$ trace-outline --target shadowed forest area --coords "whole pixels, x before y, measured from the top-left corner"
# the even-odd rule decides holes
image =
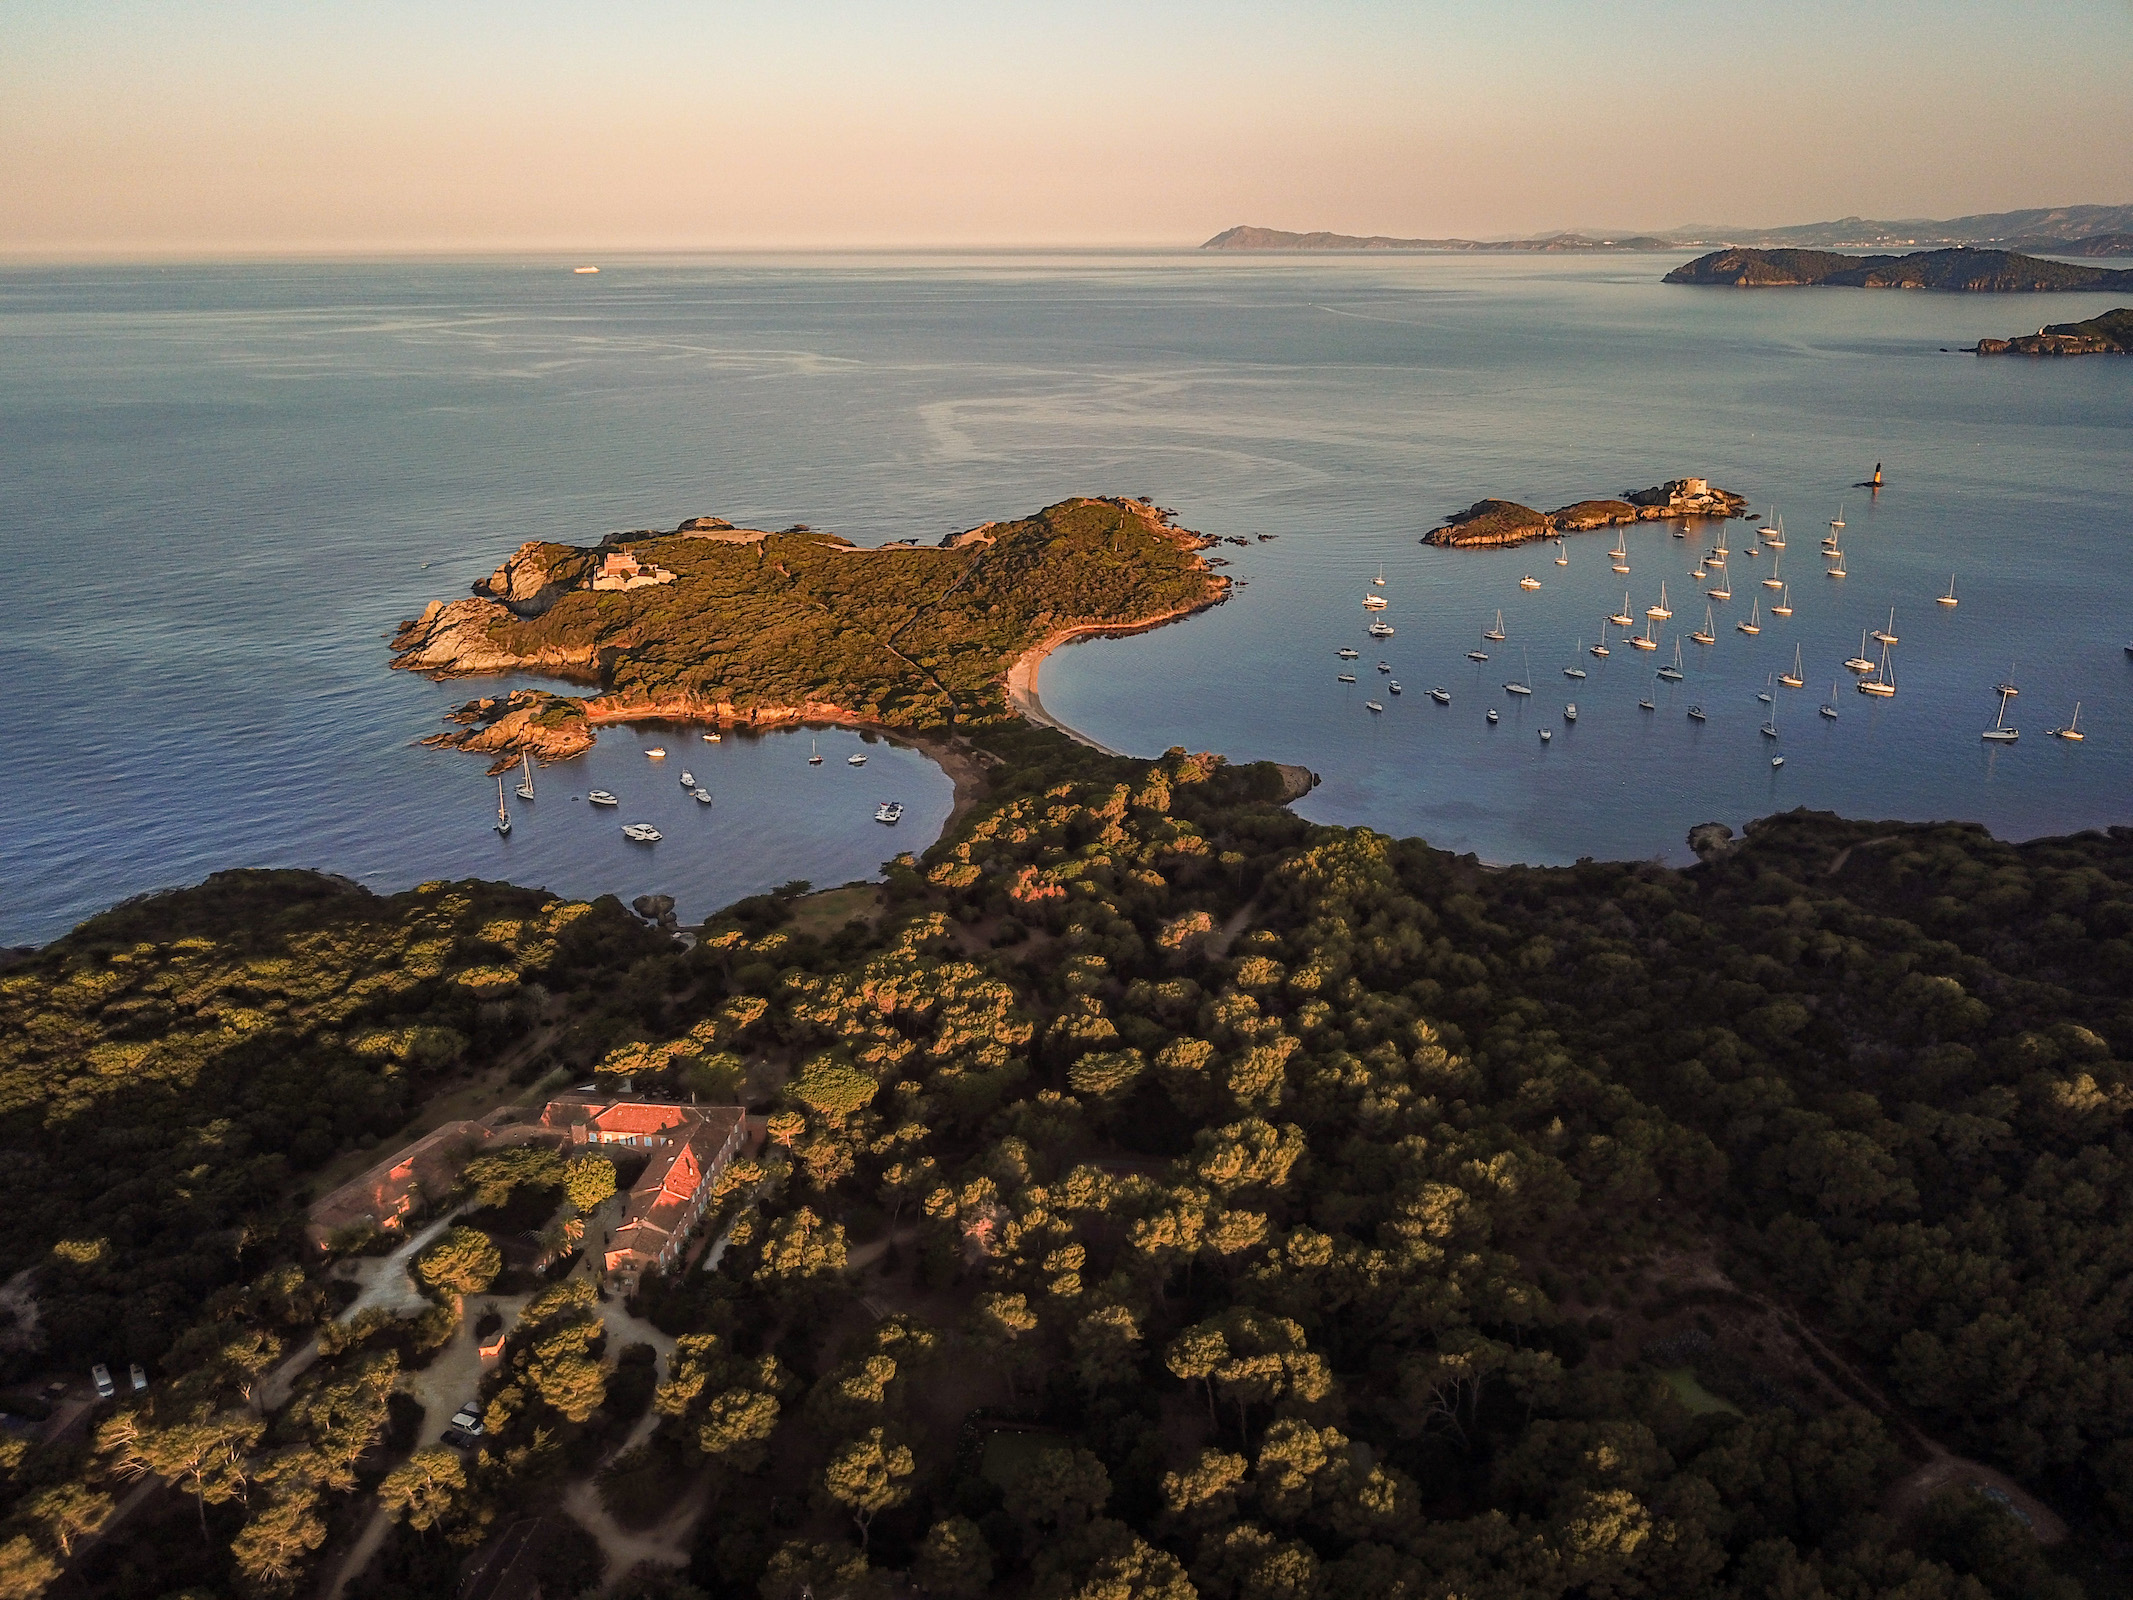
[[[461,1562],[520,1516],[546,1508],[552,1592],[598,1587],[599,1547],[561,1504],[590,1473],[601,1514],[622,1529],[682,1526],[674,1565],[606,1572],[623,1594],[787,1597],[892,1594],[1251,1600],[1688,1596],[2055,1600],[2124,1594],[2132,1516],[2133,829],[2008,846],[1976,829],[1777,816],[1685,871],[1629,862],[1508,870],[1287,812],[1277,771],[1174,750],[1155,762],[1108,757],[1017,725],[986,730],[991,789],[954,831],[831,930],[793,893],[741,903],[684,952],[623,914],[492,885],[441,885],[382,900],[297,875],[231,877],[129,906],[0,974],[8,1044],[3,1135],[39,1327],[14,1330],[14,1376],[94,1358],[148,1362],[154,1382],[55,1444],[5,1435],[0,1594],[309,1593],[378,1505],[393,1529],[347,1594],[385,1600],[451,1593]],[[403,1380],[497,1278],[480,1230],[462,1226],[421,1259],[428,1310],[333,1331],[280,1410],[253,1405],[259,1374],[337,1311],[336,1287],[295,1239],[309,1179],[475,1068],[597,1070],[644,1090],[739,1094],[767,1117],[767,1144],[720,1174],[705,1231],[723,1250],[644,1286],[631,1307],[675,1347],[612,1349],[588,1278],[534,1289],[484,1390],[489,1428],[474,1448],[411,1450]],[[482,1205],[556,1178],[481,1172]],[[169,1486],[97,1538],[138,1483]],[[109,1199],[114,1165],[151,1187]]]

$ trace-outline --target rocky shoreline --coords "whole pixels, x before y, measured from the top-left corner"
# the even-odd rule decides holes
[[[2045,325],[2036,334],[2004,339],[1982,338],[1973,350],[1980,355],[2016,354],[2046,356],[2070,356],[2100,354],[2133,354],[2133,308],[2118,308],[2082,322]]]
[[[1685,518],[1731,519],[1747,515],[1746,498],[1697,478],[1683,478],[1622,497],[1583,500],[1547,513],[1508,499],[1487,498],[1446,517],[1445,525],[1422,537],[1421,543],[1456,548],[1480,548],[1516,545],[1568,533],[1641,522]]]

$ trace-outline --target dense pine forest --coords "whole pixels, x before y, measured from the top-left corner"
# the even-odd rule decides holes
[[[1509,871],[1287,811],[1277,771],[1174,750],[1155,763],[1100,756],[1042,730],[997,726],[988,793],[933,850],[893,862],[879,891],[764,896],[729,909],[686,952],[622,912],[484,884],[435,885],[386,900],[305,875],[233,875],[122,908],[0,974],[0,1157],[12,1182],[10,1377],[101,1359],[143,1361],[153,1381],[55,1444],[0,1433],[0,1595],[251,1597],[315,1592],[381,1506],[391,1529],[343,1593],[378,1600],[453,1594],[467,1557],[538,1512],[544,1594],[594,1591],[608,1557],[566,1500],[590,1490],[613,1526],[648,1529],[693,1506],[678,1565],[606,1570],[615,1592],[653,1597],[1028,1596],[1057,1600],[1480,1600],[1491,1597],[2071,1600],[2124,1594],[2133,1521],[2133,829],[2009,846],[1973,828],[1772,817],[1687,870],[1619,862]],[[417,1450],[405,1379],[507,1285],[491,1238],[545,1222],[573,1242],[613,1178],[532,1158],[469,1170],[469,1211],[416,1266],[426,1309],[340,1321],[341,1286],[300,1240],[302,1205],[440,1094],[595,1072],[659,1092],[743,1097],[765,1118],[763,1147],[717,1179],[716,1255],[643,1285],[632,1308],[673,1345],[613,1347],[589,1276],[527,1279],[474,1448]],[[263,1376],[320,1332],[317,1359],[267,1405]]]

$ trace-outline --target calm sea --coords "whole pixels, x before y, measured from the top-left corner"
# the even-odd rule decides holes
[[[1231,603],[1175,628],[1074,647],[1046,666],[1042,694],[1056,714],[1116,749],[1152,754],[1172,743],[1305,763],[1325,780],[1305,814],[1419,834],[1493,860],[1680,857],[1688,826],[1806,804],[1868,816],[1977,819],[2012,838],[2133,820],[2133,361],[1983,361],[1940,349],[2090,314],[2099,298],[1801,292],[1755,295],[1663,287],[1653,258],[1311,260],[1149,255],[767,258],[610,261],[596,278],[557,262],[0,271],[0,652],[8,803],[0,814],[0,942],[41,942],[116,899],[236,864],[314,865],[381,887],[479,873],[580,893],[675,894],[685,917],[792,878],[841,882],[930,840],[947,813],[944,777],[912,753],[820,735],[824,765],[806,765],[809,734],[726,741],[714,749],[684,729],[612,729],[589,758],[545,770],[507,841],[492,833],[494,784],[474,758],[416,748],[440,712],[489,685],[431,683],[385,670],[385,635],[531,537],[584,541],[701,512],[763,526],[804,521],[863,542],[938,534],[1081,492],[1149,493],[1210,533],[1279,537],[1224,547],[1245,587]],[[1709,530],[1687,541],[1645,524],[1629,534],[1629,576],[1617,577],[1605,533],[1492,553],[1428,550],[1415,541],[1447,512],[1487,493],[1545,506],[1698,473],[1785,513],[1790,620],[1768,616],[1749,528],[1732,524],[1733,601],[1715,607],[1715,646],[1684,645],[1687,681],[1654,678],[1705,602],[1691,574]],[[1664,580],[1673,614],[1658,655],[1580,653],[1629,594],[1639,618]],[[1862,698],[1839,663],[1894,606],[1899,695]],[[1391,640],[1365,638],[1360,600],[1383,563]],[[2011,669],[2021,742],[1983,743]],[[1826,524],[1843,507],[1848,578],[1824,577]],[[653,820],[666,834],[645,849],[620,838],[618,824]],[[2047,737],[2080,702],[2085,743]],[[1807,687],[1771,687],[1798,645]],[[871,819],[881,799],[909,809],[894,834]],[[687,765],[716,797],[699,807],[680,792]],[[605,786],[625,799],[596,814],[579,798]],[[1885,463],[1879,497],[1850,486]],[[1762,633],[1733,625],[1761,601]],[[1508,639],[1481,644],[1500,607]]]

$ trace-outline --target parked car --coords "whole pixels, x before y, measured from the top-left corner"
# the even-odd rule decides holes
[[[114,1398],[116,1392],[114,1383],[107,1366],[101,1362],[92,1366],[92,1377],[98,1398],[102,1400],[109,1400]]]
[[[130,1380],[133,1391],[137,1393],[144,1391],[148,1388],[148,1379],[144,1369],[139,1363],[132,1363],[129,1368]]]
[[[450,1427],[463,1433],[472,1438],[478,1438],[484,1431],[480,1408],[476,1402],[469,1402],[450,1418]]]

